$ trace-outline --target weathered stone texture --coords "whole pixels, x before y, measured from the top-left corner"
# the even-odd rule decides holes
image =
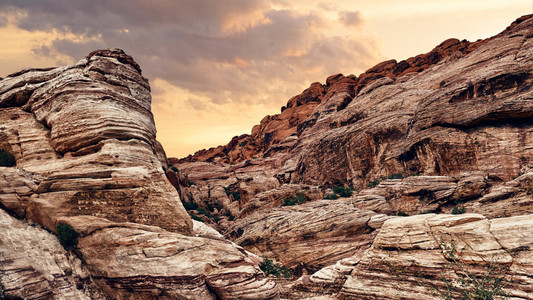
[[[182,206],[178,192],[167,179],[167,160],[164,151],[155,138],[156,131],[150,107],[151,98],[148,80],[143,77],[139,66],[121,50],[97,50],[72,66],[48,69],[27,70],[11,75],[0,81],[0,148],[14,155],[17,167],[0,167],[0,238],[1,282],[7,296],[28,299],[217,299],[269,299],[278,297],[277,285],[266,277],[258,267],[258,260],[243,249],[204,228],[197,236],[190,217]],[[68,223],[79,235],[78,245],[73,251],[65,252],[54,236],[44,230],[55,232],[57,223]],[[12,216],[36,223],[35,228],[16,220]]]

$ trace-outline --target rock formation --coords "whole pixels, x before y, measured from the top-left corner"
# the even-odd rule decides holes
[[[482,274],[493,256],[505,256],[496,265],[507,268],[507,280],[519,280],[505,287],[506,292],[517,299],[533,299],[530,287],[533,275],[530,251],[533,239],[526,229],[533,214],[532,184],[533,168],[533,125],[530,120],[533,115],[533,15],[527,15],[518,19],[501,33],[491,38],[471,43],[454,39],[447,40],[428,53],[399,62],[392,60],[381,63],[359,76],[338,74],[328,77],[325,84],[314,83],[300,94],[290,99],[280,114],[266,117],[246,135],[236,137],[227,145],[200,151],[186,158],[169,160],[179,169],[182,195],[192,213],[210,211],[201,218],[223,232],[225,236],[252,252],[273,258],[294,270],[300,279],[282,287],[282,296],[290,298],[303,298],[326,294],[341,298],[386,299],[427,299],[435,288],[442,290],[444,282],[453,281],[456,275],[448,271],[450,264],[461,265],[468,274]],[[457,257],[452,260],[447,247],[457,247]],[[305,199],[292,206],[284,206],[292,199]],[[334,191],[338,188],[351,190],[345,196]]]
[[[24,70],[0,80],[0,149],[14,156],[15,165],[0,166],[0,297],[11,299],[238,299],[314,298],[377,299],[427,299],[445,293],[455,298],[466,288],[456,284],[465,276],[488,279],[502,285],[494,289],[516,299],[533,299],[533,154],[529,145],[533,142],[533,51],[533,16],[523,16],[494,38],[474,42],[447,40],[428,53],[400,62],[386,61],[358,76],[333,75],[290,99],[279,115],[268,116],[247,135],[236,137],[227,145],[199,152],[189,158],[168,160],[158,141],[150,107],[150,86],[133,59],[120,50],[97,50],[71,67]],[[269,257],[294,270],[294,279],[271,279],[260,270],[261,256]]]
[[[16,161],[16,167],[0,167],[0,246],[0,281],[3,295],[9,298],[38,299],[187,299],[275,298],[278,292],[275,283],[266,278],[259,268],[257,259],[243,249],[222,238],[206,234],[204,228],[199,236],[191,219],[182,206],[179,195],[165,175],[167,164],[165,152],[155,138],[156,132],[150,107],[151,101],[149,82],[142,76],[140,67],[121,50],[101,50],[93,52],[73,66],[48,69],[23,70],[0,81],[0,148],[13,155]],[[67,224],[78,234],[76,247],[67,253],[54,235],[58,224]]]

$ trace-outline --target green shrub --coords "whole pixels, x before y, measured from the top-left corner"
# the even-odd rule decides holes
[[[397,216],[408,216],[410,215],[402,211],[399,211],[397,214]]]
[[[229,215],[228,218],[229,221],[232,221],[236,218],[232,215]]]
[[[67,250],[72,249],[76,247],[78,242],[78,234],[70,225],[62,223],[58,223],[56,227],[56,230],[58,238],[62,246]]]
[[[470,271],[468,266],[463,263],[457,256],[457,251],[454,244],[446,245],[441,243],[441,247],[444,251],[445,258],[448,262],[446,268],[455,274],[455,278],[450,279],[443,277],[440,278],[445,284],[444,288],[434,288],[435,295],[445,300],[459,299],[463,300],[478,299],[484,300],[505,299],[509,298],[504,289],[508,282],[505,276],[509,269],[509,266],[500,266],[496,261],[494,256],[490,262],[483,259],[484,264],[484,268],[482,272],[477,274]]]
[[[466,209],[462,206],[456,206],[452,209],[451,214],[452,214],[456,215],[465,213],[466,211]]]
[[[334,193],[331,193],[327,195],[323,198],[326,199],[331,200],[335,200],[339,198],[339,196],[338,195]]]
[[[211,217],[211,214],[205,209],[201,207],[197,208],[198,213],[202,215],[204,215],[209,218]]]
[[[369,182],[368,186],[369,188],[373,188],[377,186],[381,182],[383,178],[381,177],[377,178],[376,177],[373,181]]]
[[[198,216],[193,213],[190,213],[191,218],[194,220],[202,222],[206,222],[203,220],[204,219]]]
[[[3,149],[0,149],[0,167],[12,167],[16,165],[16,161],[13,155],[7,152]]]
[[[260,264],[260,268],[267,276],[270,275],[277,277],[282,277],[289,278],[293,276],[293,274],[292,270],[282,265],[271,260],[266,257],[264,257],[264,261]]]
[[[284,201],[281,206],[291,206],[301,204],[305,202],[309,199],[305,194],[304,192],[298,192],[297,194],[288,198],[285,198]]]
[[[387,177],[389,179],[403,179],[404,177],[404,175],[400,174],[392,174]]]
[[[196,210],[198,208],[198,204],[193,202],[182,202],[183,205],[186,210]]]
[[[352,190],[349,188],[342,186],[335,186],[333,189],[334,193],[341,197],[350,197],[352,194]]]
[[[225,192],[228,197],[231,195],[232,196],[234,201],[238,200],[242,197],[241,196],[239,191],[231,191],[233,190],[229,187],[224,187]]]

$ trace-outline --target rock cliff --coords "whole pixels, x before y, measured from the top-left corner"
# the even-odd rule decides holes
[[[381,63],[358,76],[332,75],[323,83],[314,83],[300,94],[290,99],[278,115],[265,117],[249,134],[236,137],[227,145],[200,151],[186,158],[170,160],[179,171],[180,191],[189,211],[223,232],[225,236],[252,252],[273,258],[291,268],[299,279],[282,287],[282,296],[289,298],[303,298],[321,295],[360,299],[427,299],[435,296],[435,290],[449,291],[454,298],[461,292],[445,284],[455,282],[460,274],[481,276],[492,269],[505,270],[503,293],[518,299],[533,299],[531,250],[533,239],[528,228],[533,212],[532,181],[533,153],[530,146],[533,141],[533,15],[527,15],[518,19],[501,33],[489,39],[470,42],[451,39],[442,43],[430,52],[399,62],[392,60]]]
[[[517,299],[533,299],[533,155],[532,151],[533,117],[533,16],[523,16],[494,38],[472,42],[449,39],[428,53],[399,62],[386,60],[359,76],[336,74],[290,99],[279,115],[268,116],[247,135],[236,137],[227,145],[199,152],[189,158],[168,160],[158,141],[150,107],[150,86],[135,61],[121,50],[97,50],[70,67],[24,70],[0,80],[0,155],[12,155],[0,169],[0,298],[17,299],[274,299],[278,298],[421,299],[475,293],[480,281],[491,283],[481,288]],[[264,255],[290,268],[294,274],[290,280],[266,276],[260,268]]]
[[[221,299],[241,298],[245,299],[274,298],[278,292],[275,283],[266,278],[259,268],[256,257],[228,241],[198,229],[182,206],[178,193],[166,177],[167,159],[161,146],[156,140],[156,131],[150,109],[151,101],[149,84],[132,58],[120,50],[97,50],[74,65],[60,68],[24,70],[0,80],[0,148],[14,157],[16,165],[0,167],[0,282],[2,296],[12,299]],[[69,251],[65,251],[54,234],[63,235],[58,224],[71,230]]]

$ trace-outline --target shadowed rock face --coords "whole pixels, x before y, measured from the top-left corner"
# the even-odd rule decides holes
[[[0,223],[2,230],[0,237],[0,282],[6,296],[36,299],[54,298],[61,299],[157,299],[273,298],[278,294],[275,284],[264,277],[257,264],[244,250],[219,237],[199,237],[189,216],[184,209],[176,190],[167,179],[165,172],[167,165],[166,156],[161,146],[155,139],[156,131],[150,109],[151,100],[149,83],[141,74],[140,67],[123,50],[97,50],[72,66],[48,69],[25,70],[11,75],[0,81],[0,148],[14,155],[17,167],[0,167]],[[54,233],[57,223],[67,223],[79,234],[78,245],[74,252],[65,252],[53,235],[41,229],[22,224],[13,218],[25,219]],[[51,255],[33,255],[33,246]]]
[[[478,222],[463,219],[485,235],[494,235],[488,224],[509,224],[532,214],[533,138],[533,15],[527,15],[518,19],[497,36],[472,43],[451,39],[444,42],[428,53],[399,62],[392,60],[381,63],[359,76],[337,74],[329,77],[325,84],[315,83],[300,94],[290,99],[280,114],[266,117],[252,129],[252,134],[236,137],[227,145],[202,151],[183,159],[170,159],[180,170],[183,198],[204,207],[215,207],[222,220],[215,224],[226,236],[253,252],[270,256],[297,270],[316,272],[284,288],[282,295],[295,298],[310,297],[325,293],[348,298],[383,299],[428,299],[432,287],[442,287],[442,282],[434,275],[445,271],[445,254],[441,247],[402,249],[403,240],[383,248],[376,244],[383,236],[396,234],[388,222],[396,223],[404,238],[423,230],[438,245],[436,228],[414,228],[413,222],[427,218],[412,215],[435,213],[432,217],[436,223],[454,216],[444,215],[453,212],[477,213]],[[509,275],[521,278],[519,283],[509,288],[517,298],[532,299],[530,259],[523,259],[531,248],[531,236],[511,229],[508,234],[524,237],[519,244],[509,248],[503,245],[496,252],[515,251],[518,256],[509,257],[504,266],[512,265]],[[474,234],[462,234],[462,228],[444,222],[450,235],[460,235],[468,247],[476,249],[472,255],[485,256],[484,250],[474,247],[478,237]],[[353,195],[336,200],[317,200],[332,193],[332,188],[338,185],[354,187]],[[403,282],[416,281],[413,274],[432,277],[421,287],[410,286],[405,293],[396,294]],[[283,202],[299,193],[306,194],[306,202],[298,206],[280,207]],[[410,256],[415,256],[412,269],[406,269],[407,278],[392,279]],[[381,269],[380,260],[386,261],[392,268]],[[396,218],[397,215],[411,215],[413,218]],[[423,261],[426,253],[431,262]]]

